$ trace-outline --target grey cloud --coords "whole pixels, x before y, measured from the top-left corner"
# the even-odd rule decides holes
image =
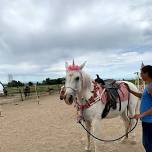
[[[90,52],[121,51],[134,51],[133,48],[137,47],[139,48],[148,44],[151,48],[151,41],[152,31],[151,33],[152,17],[151,13],[152,5],[150,0],[141,1],[137,0],[132,1],[130,0],[124,1],[118,0],[110,1],[104,0],[100,1],[96,0],[79,0],[75,1],[71,0],[26,0],[28,1],[20,0],[11,1],[7,0],[1,0],[0,5],[0,55],[1,57],[0,64],[15,64],[23,62],[32,63],[38,65],[43,68],[48,66],[54,63],[85,55]]]

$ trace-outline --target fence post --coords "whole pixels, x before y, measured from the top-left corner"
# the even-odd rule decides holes
[[[18,87],[21,99],[21,101],[25,101],[23,99],[22,92],[20,87]]]
[[[37,85],[35,83],[35,89],[37,101],[38,105],[39,103],[40,102],[38,93],[37,89]]]

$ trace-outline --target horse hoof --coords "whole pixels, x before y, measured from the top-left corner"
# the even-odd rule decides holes
[[[80,140],[81,144],[85,144],[85,138],[81,138]]]
[[[132,145],[136,145],[138,143],[135,141],[130,141],[129,143]]]
[[[85,150],[85,152],[91,152],[91,148],[90,150],[86,145]]]
[[[126,138],[122,140],[121,143],[121,144],[125,144],[128,143],[128,139]]]

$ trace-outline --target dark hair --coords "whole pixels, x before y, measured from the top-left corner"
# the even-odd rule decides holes
[[[150,78],[152,78],[152,66],[151,65],[147,65],[145,66],[141,69],[143,73],[147,73]]]

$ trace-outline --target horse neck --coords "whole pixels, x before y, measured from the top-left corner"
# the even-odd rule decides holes
[[[78,97],[80,102],[81,98],[84,98],[88,100],[92,95],[93,88],[93,84],[92,81],[93,81],[88,74],[87,74],[83,72],[82,73],[82,80],[83,78],[82,83],[82,87],[80,93],[79,92]]]

